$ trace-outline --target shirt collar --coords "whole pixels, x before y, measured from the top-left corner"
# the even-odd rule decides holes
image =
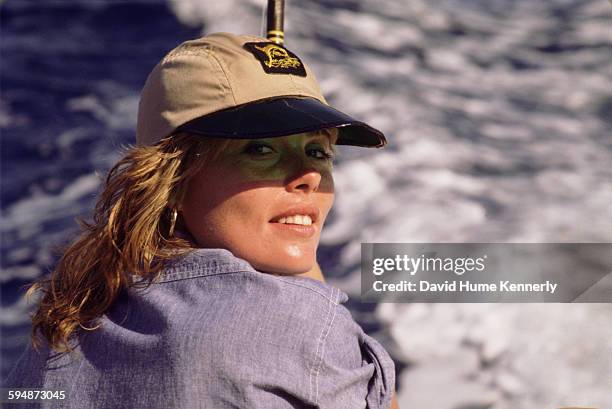
[[[236,256],[228,250],[219,248],[197,248],[170,261],[161,274],[158,282],[163,282],[184,279],[201,276],[213,275],[241,271],[256,272],[250,263]]]
[[[186,253],[171,260],[162,271],[159,277],[155,281],[160,283],[192,278],[197,277],[239,272],[251,272],[259,274],[263,274],[254,269],[250,263],[243,259],[237,257],[228,250],[219,248],[196,248]],[[338,288],[311,278],[288,275],[286,276],[275,276],[275,278],[292,284],[304,287],[319,293],[329,299],[331,294],[332,301],[336,304],[343,303],[347,301],[349,297],[346,293]]]

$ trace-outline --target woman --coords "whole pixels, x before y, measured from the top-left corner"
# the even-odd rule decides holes
[[[310,69],[294,54],[261,38],[220,33],[179,44],[152,70],[143,89],[139,106],[136,146],[110,171],[91,223],[84,223],[84,234],[67,249],[49,280],[38,283],[28,291],[43,290],[43,297],[33,318],[33,347],[26,351],[5,386],[63,391],[64,399],[51,397],[60,407],[295,408],[389,408],[395,379],[393,364],[385,350],[356,324],[343,304],[347,294],[323,282],[315,260],[321,229],[334,200],[332,172],[333,144],[383,146],[386,142],[382,133],[328,106]]]

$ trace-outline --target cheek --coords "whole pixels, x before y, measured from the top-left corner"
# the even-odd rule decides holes
[[[323,218],[323,222],[325,222],[326,218],[332,207],[334,202],[334,193],[322,193],[320,198],[319,201],[319,206],[321,210],[322,214],[321,215]]]
[[[243,246],[260,242],[257,238],[262,234],[264,219],[262,210],[266,209],[267,203],[266,196],[251,190],[228,195],[227,185],[226,189],[206,190],[193,189],[185,198],[183,209],[184,216],[187,228],[200,245],[207,246],[224,247],[228,248],[238,246]]]
[[[335,192],[334,181],[331,173],[330,173],[323,176],[321,182],[318,192],[320,196],[320,204],[323,211],[324,211],[325,217],[332,207],[335,199]]]
[[[214,172],[209,170],[207,173],[201,173],[196,176],[188,183],[186,192],[180,207],[185,224],[187,229],[200,245],[206,244],[214,235],[214,231],[218,228],[216,219],[218,219],[217,211],[220,204],[224,202],[224,190]]]
[[[222,192],[214,179],[199,177],[191,181],[188,185],[181,207],[187,220],[194,222],[209,214],[222,199],[220,195]]]
[[[214,210],[225,220],[236,229],[243,230],[248,230],[259,229],[264,221],[264,217],[265,211],[268,207],[268,196],[264,193],[259,193],[256,191],[246,191],[235,195],[227,199]]]

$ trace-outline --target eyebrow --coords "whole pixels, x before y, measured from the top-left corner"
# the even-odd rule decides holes
[[[333,144],[332,141],[332,137],[331,132],[330,132],[326,130],[318,130],[320,131],[309,132],[308,134],[307,141],[309,142],[313,140],[314,139],[323,139],[327,141],[328,143],[328,147],[331,148]]]

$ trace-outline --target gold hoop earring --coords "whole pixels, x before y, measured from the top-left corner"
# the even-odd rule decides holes
[[[171,212],[170,219],[169,237],[173,237],[175,228],[176,222],[178,216],[178,212],[176,208],[173,208]]]

